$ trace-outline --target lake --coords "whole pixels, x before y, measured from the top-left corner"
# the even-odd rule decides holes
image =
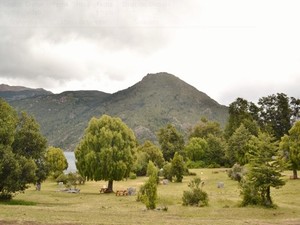
[[[64,152],[64,154],[66,158],[68,163],[68,167],[66,171],[67,173],[71,172],[75,172],[77,171],[75,163],[75,156],[74,152]]]

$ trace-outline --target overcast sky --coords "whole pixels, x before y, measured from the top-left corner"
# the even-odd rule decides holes
[[[189,84],[204,92],[221,104],[228,105],[239,97],[255,102],[261,97],[281,92],[300,99],[300,1],[296,0],[225,0],[87,0],[49,0],[45,1],[33,0],[0,0],[0,83],[46,89],[56,93],[68,90],[96,90],[112,93],[132,86],[149,73],[166,72],[173,74]]]

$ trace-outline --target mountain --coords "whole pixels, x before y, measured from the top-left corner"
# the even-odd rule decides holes
[[[98,91],[70,91],[59,94],[52,94],[35,96],[28,98],[7,101],[19,111],[25,111],[34,116],[40,125],[43,133],[48,139],[50,145],[58,146],[67,151],[73,151],[80,139],[89,121],[93,116],[98,117],[104,114],[121,118],[135,133],[140,143],[148,139],[156,142],[156,132],[162,127],[169,123],[173,124],[181,131],[185,134],[203,117],[219,122],[224,127],[228,117],[228,108],[218,103],[202,92],[173,75],[166,73],[159,73],[155,74],[148,74],[139,82],[132,86],[124,90],[111,94]]]
[[[0,84],[0,97],[4,98],[6,101],[10,101],[23,99],[37,96],[44,95],[48,95],[53,94],[50,92],[40,88],[38,89],[34,89],[21,86],[11,86],[4,84]]]

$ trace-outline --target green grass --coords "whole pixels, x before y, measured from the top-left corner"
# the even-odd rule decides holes
[[[0,204],[3,205],[19,205],[28,206],[37,205],[37,203],[35,202],[21,200],[15,199],[11,199],[13,200],[8,201],[10,200],[4,201],[0,201]]]
[[[178,224],[227,225],[244,225],[248,224],[267,225],[281,225],[286,224],[293,225],[300,224],[300,180],[287,180],[287,184],[282,189],[272,189],[271,194],[278,207],[275,209],[268,209],[257,207],[250,207],[242,208],[238,206],[241,200],[239,194],[238,183],[229,179],[224,169],[198,169],[192,171],[197,173],[205,183],[204,190],[208,193],[209,199],[209,206],[202,208],[182,206],[181,198],[184,190],[188,189],[187,185],[192,176],[185,177],[182,183],[171,183],[167,185],[159,185],[158,189],[159,201],[157,207],[168,206],[168,212],[153,210],[147,211],[142,203],[136,201],[136,196],[116,196],[113,194],[100,194],[99,189],[107,182],[88,182],[84,185],[79,187],[81,190],[79,194],[72,194],[57,191],[58,187],[56,183],[52,181],[48,181],[43,183],[41,192],[35,191],[34,187],[27,190],[24,194],[20,194],[15,197],[13,202],[20,204],[0,204],[0,224],[115,224],[164,225]],[[140,177],[134,180],[130,180],[119,182],[114,182],[114,190],[131,187],[139,188],[144,183],[147,178]],[[225,184],[223,189],[217,189],[217,183],[221,181]],[[25,203],[33,203],[32,205]]]

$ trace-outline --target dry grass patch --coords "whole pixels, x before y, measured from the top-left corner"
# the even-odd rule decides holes
[[[168,206],[168,212],[152,210],[147,211],[142,203],[136,201],[136,196],[117,196],[113,193],[109,194],[100,194],[99,189],[107,182],[88,182],[82,186],[77,187],[81,189],[79,194],[66,193],[57,191],[59,186],[54,182],[48,181],[42,185],[42,191],[38,192],[32,187],[23,194],[17,195],[13,200],[22,203],[31,202],[35,204],[31,205],[19,204],[14,205],[0,204],[0,224],[32,224],[36,225],[45,224],[87,224],[91,225],[96,224],[127,224],[152,225],[156,224],[165,225],[172,224],[183,225],[187,224],[220,225],[241,225],[250,224],[267,225],[300,224],[300,180],[287,180],[287,184],[283,188],[276,190],[272,190],[272,195],[274,202],[278,205],[278,209],[267,209],[252,207],[242,208],[238,207],[240,200],[239,191],[237,182],[230,180],[227,175],[224,169],[198,169],[192,171],[197,173],[205,183],[203,189],[208,193],[209,199],[209,206],[202,208],[182,206],[182,197],[183,191],[188,189],[187,184],[194,177],[184,177],[183,183],[170,183],[167,185],[158,185],[158,191],[159,201],[157,206]],[[125,189],[129,187],[133,187],[137,189],[148,179],[144,177],[140,177],[134,180],[130,180],[119,182],[114,182],[114,189]],[[224,188],[217,188],[218,182],[224,182]]]

